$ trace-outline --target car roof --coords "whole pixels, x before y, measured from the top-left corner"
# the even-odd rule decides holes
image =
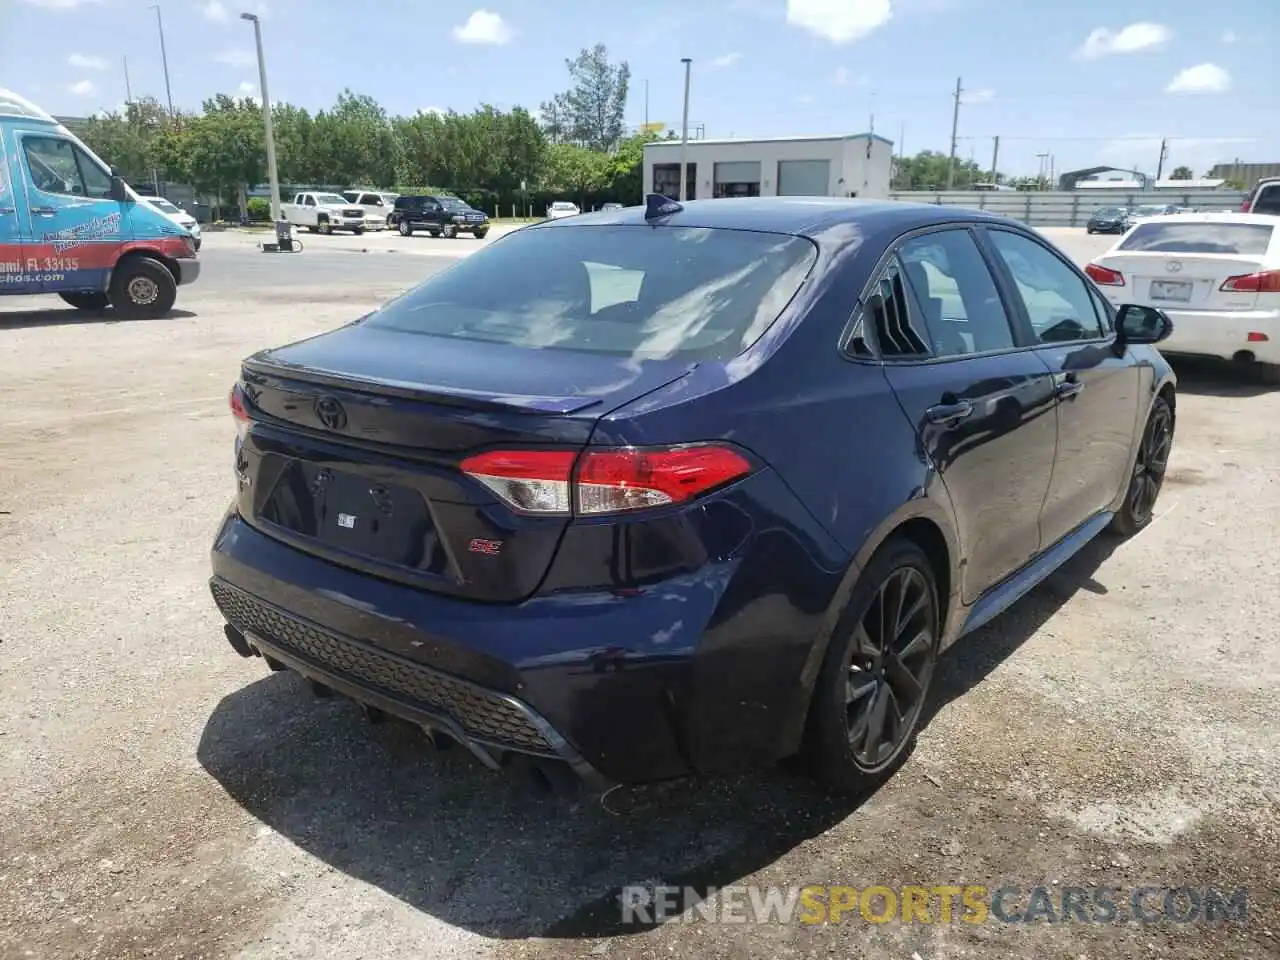
[[[920,227],[955,222],[983,222],[1023,228],[1021,223],[1008,217],[969,208],[909,202],[835,198],[765,197],[685,201],[682,210],[662,218],[661,222],[668,226],[749,230],[797,235],[814,239],[843,225],[859,227],[859,231],[836,231],[827,236],[841,236],[845,242],[863,238],[872,233],[891,232],[898,234]],[[583,214],[578,217],[532,225],[531,229],[579,229],[602,225],[646,225],[645,206]]]

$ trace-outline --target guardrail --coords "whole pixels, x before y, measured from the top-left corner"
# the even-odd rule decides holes
[[[891,193],[892,199],[943,205],[963,206],[1008,216],[1034,226],[1084,227],[1094,211],[1108,207],[1132,207],[1157,204],[1170,204],[1209,211],[1238,210],[1246,195],[1240,191],[1220,190],[1177,192],[1165,189],[1158,192],[1081,190],[1061,192],[931,191],[908,191]]]

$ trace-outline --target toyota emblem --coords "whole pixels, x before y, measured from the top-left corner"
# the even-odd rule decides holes
[[[326,396],[317,399],[314,404],[315,413],[323,425],[330,430],[340,430],[347,425],[347,415],[345,410],[336,398]]]
[[[1166,265],[1166,271],[1173,273],[1177,273],[1181,271],[1183,267],[1182,263],[1178,261],[1169,261]]]

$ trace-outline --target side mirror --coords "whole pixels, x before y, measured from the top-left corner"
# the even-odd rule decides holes
[[[124,179],[113,172],[110,181],[109,199],[120,202],[129,200],[128,191]]]
[[[1157,308],[1135,304],[1125,304],[1119,308],[1116,321],[1117,339],[1118,344],[1156,344],[1168,338],[1173,331],[1173,323],[1167,315]]]

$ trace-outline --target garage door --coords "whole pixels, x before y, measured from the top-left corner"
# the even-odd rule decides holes
[[[741,162],[718,162],[714,164],[714,183],[719,184],[744,183],[759,183],[761,179],[761,165],[759,161],[745,161]]]
[[[829,160],[789,160],[778,162],[778,184],[777,195],[782,196],[828,196],[830,177]]]

